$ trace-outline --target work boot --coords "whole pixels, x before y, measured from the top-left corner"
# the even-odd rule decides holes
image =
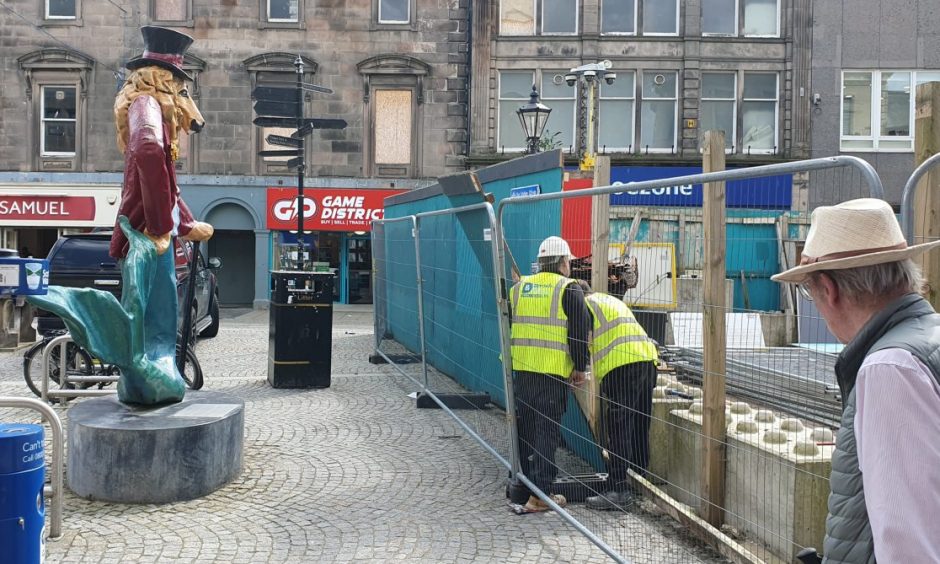
[[[533,495],[531,495],[523,508],[528,512],[542,512],[550,510],[552,508],[539,498]],[[555,503],[561,507],[565,507],[567,503],[566,498],[559,494],[553,494],[549,496]]]
[[[599,495],[587,497],[586,502],[587,507],[591,509],[602,510],[624,510],[629,507],[634,503],[634,496],[630,493],[626,491],[615,491],[608,491]]]

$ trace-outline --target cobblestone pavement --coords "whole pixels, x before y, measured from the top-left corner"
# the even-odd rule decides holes
[[[332,387],[321,390],[275,390],[266,384],[267,320],[265,313],[229,312],[218,338],[200,341],[196,348],[205,372],[206,388],[235,394],[246,400],[245,469],[236,481],[201,499],[165,505],[124,505],[85,501],[66,493],[62,539],[47,542],[48,562],[382,562],[606,562],[604,554],[555,514],[512,515],[504,497],[505,470],[440,410],[417,410],[389,367],[366,362],[373,343],[370,309],[353,308],[335,311]],[[690,543],[680,527],[648,508],[643,511],[613,515],[596,525],[618,529],[636,544],[628,551],[634,562],[719,561],[709,552]],[[22,378],[21,353],[0,353],[0,395],[29,396]],[[0,408],[1,421],[29,421],[35,419],[29,412]],[[64,421],[68,412],[56,407]]]

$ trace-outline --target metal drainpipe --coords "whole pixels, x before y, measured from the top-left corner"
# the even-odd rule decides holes
[[[472,140],[472,103],[473,50],[473,4],[474,0],[468,0],[468,5],[467,24],[468,28],[467,33],[467,69],[466,86],[467,100],[466,104],[467,108],[467,117],[466,126],[467,130],[466,155],[469,158],[471,152]],[[489,0],[480,0],[484,2]]]

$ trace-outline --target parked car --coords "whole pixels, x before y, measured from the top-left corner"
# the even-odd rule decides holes
[[[120,300],[122,288],[121,271],[116,260],[108,255],[111,236],[111,230],[97,230],[91,233],[66,235],[58,239],[50,251],[48,257],[50,269],[50,285],[84,288],[88,287],[109,291]],[[220,324],[218,290],[214,271],[222,266],[219,258],[210,258],[207,262],[200,251],[197,257],[195,296],[192,304],[195,332],[199,336],[209,338],[217,336]],[[180,302],[179,318],[182,323],[186,290],[189,276],[189,260],[194,245],[175,237],[175,256],[178,294]],[[37,329],[43,336],[50,332],[64,329],[64,324],[59,317],[40,309],[37,313]]]

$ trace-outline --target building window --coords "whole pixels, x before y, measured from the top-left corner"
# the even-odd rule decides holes
[[[673,71],[644,71],[642,82],[642,93],[640,123],[640,150],[644,152],[675,152],[677,130],[676,126],[677,114],[677,73]]]
[[[541,79],[540,98],[552,111],[547,121],[543,137],[552,140],[557,147],[570,151],[575,144],[575,124],[577,87],[569,87],[562,77],[566,74],[566,70],[551,71],[541,70]]]
[[[410,14],[411,5],[410,0],[378,0],[378,22],[381,24],[405,24],[409,23],[411,19]]]
[[[76,151],[77,93],[76,87],[64,86],[43,86],[41,100],[41,116],[40,137],[41,155],[46,156],[74,156]]]
[[[678,35],[679,11],[679,7],[678,0],[643,0],[642,27],[644,35]]]
[[[151,17],[154,22],[167,23],[174,23],[181,24],[185,26],[192,26],[192,0],[151,0]]]
[[[733,151],[736,137],[736,101],[737,97],[736,78],[736,73],[703,73],[701,83],[701,102],[700,125],[702,131],[719,130],[724,131],[726,151]]]
[[[424,99],[424,77],[430,73],[430,66],[421,60],[403,55],[385,54],[369,58],[357,64],[357,68],[363,77],[364,87],[365,122],[362,151],[364,156],[363,172],[366,176],[400,178],[412,178],[420,176],[422,148],[422,111]]]
[[[842,130],[840,148],[844,151],[866,151],[909,152],[913,150],[914,90],[917,85],[940,79],[940,71],[893,71],[843,71],[842,76]]]
[[[527,142],[518,117],[515,112],[529,100],[529,95],[534,84],[534,73],[530,71],[521,72],[517,71],[499,73],[499,111],[497,143],[499,149],[513,151],[521,151],[526,149]],[[548,135],[548,126],[544,135]]]
[[[779,20],[780,16],[778,0],[742,0],[743,4],[743,33],[745,36],[762,37],[775,37],[779,36]]]
[[[374,125],[373,129],[374,163],[379,170],[398,168],[406,170],[413,161],[412,148],[413,117],[414,113],[413,106],[414,102],[412,90],[375,89],[374,94]]]
[[[275,52],[257,55],[245,60],[243,64],[249,73],[251,89],[260,86],[271,86],[292,89],[297,77],[294,65],[297,54]],[[284,150],[288,147],[270,145],[266,139],[269,134],[289,136],[295,131],[294,127],[265,127],[251,126],[252,143],[257,153],[253,160],[252,173],[260,175],[272,174],[287,174],[291,172],[286,163],[292,157],[261,157],[257,152],[265,150]],[[304,56],[304,82],[311,82],[318,69],[318,63]],[[307,101],[311,98],[306,98],[304,103],[306,116],[310,115]],[[306,148],[309,163],[309,142]],[[258,116],[252,110],[252,120]]]
[[[779,37],[779,0],[702,0],[701,18],[703,35],[710,36],[736,36],[743,35],[749,37]]]
[[[30,126],[20,147],[13,147],[24,170],[70,172],[81,171],[84,160],[87,123],[86,105],[87,93],[85,86],[90,83],[90,77],[95,61],[79,53],[59,48],[46,48],[20,57],[17,61],[25,79],[26,89],[26,117]]]
[[[746,154],[758,153],[767,154],[777,153],[778,94],[777,73],[743,73],[743,93],[741,107],[741,122],[742,128],[741,151]]]
[[[502,0],[500,4],[500,35],[509,36],[555,35],[576,35],[578,31],[579,5],[578,0]],[[536,25],[536,10],[540,15],[538,29]]]
[[[77,19],[78,13],[78,0],[45,0],[45,19],[61,19],[72,20]]]
[[[633,152],[635,123],[635,74],[631,71],[619,73],[615,82],[611,85],[602,82],[599,94],[599,116],[604,119],[599,119],[598,128],[598,147],[601,152],[613,151],[618,152]]]
[[[542,0],[542,34],[576,35],[578,31],[578,0]]]
[[[601,32],[604,34],[627,34],[632,35],[636,33],[636,13],[637,7],[636,0],[602,0],[601,11]]]
[[[259,28],[264,29],[305,29],[305,0],[259,0],[260,15]]]
[[[297,22],[299,19],[299,0],[267,0],[267,13],[268,21],[273,22]]]

